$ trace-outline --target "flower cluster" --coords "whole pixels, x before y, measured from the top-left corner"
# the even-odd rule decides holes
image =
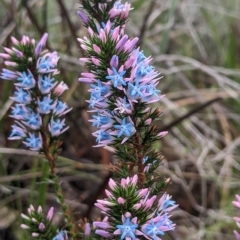
[[[11,70],[3,68],[0,78],[14,81],[15,88],[14,95],[10,98],[16,103],[12,108],[10,116],[15,119],[9,139],[15,140],[20,138],[26,146],[32,150],[42,150],[43,146],[43,138],[49,138],[53,139],[68,129],[65,123],[65,119],[61,119],[62,116],[71,110],[67,105],[67,104],[59,100],[59,97],[68,87],[63,81],[59,82],[56,79],[58,73],[57,66],[59,58],[56,52],[43,51],[43,47],[45,46],[48,36],[49,35],[45,33],[37,45],[34,40],[24,35],[20,41],[12,37],[13,48],[4,48],[6,53],[1,53],[0,55],[5,61],[5,65],[10,67]]]
[[[175,226],[170,219],[169,211],[177,207],[168,194],[163,194],[161,198],[157,197],[164,184],[157,175],[155,171],[161,161],[160,154],[153,149],[153,144],[166,134],[166,132],[159,132],[152,122],[159,117],[160,111],[151,109],[148,104],[159,101],[162,97],[157,87],[160,79],[160,75],[150,63],[152,57],[146,57],[137,45],[138,38],[131,39],[125,32],[125,26],[131,6],[128,2],[122,5],[121,1],[112,0],[98,5],[90,5],[94,2],[90,0],[81,2],[88,15],[82,12],[77,12],[88,31],[88,36],[78,40],[86,55],[81,61],[85,63],[89,71],[82,73],[78,81],[90,84],[90,98],[87,102],[94,117],[90,121],[97,130],[93,134],[96,138],[97,146],[112,146],[118,161],[114,175],[117,179],[121,178],[120,182],[110,179],[109,184],[110,190],[106,190],[107,199],[99,200],[95,204],[105,216],[104,220],[92,222],[96,234],[104,238],[115,239],[159,239],[168,231],[173,230]],[[95,18],[90,6],[96,7],[95,11],[99,13]]]
[[[54,208],[52,206],[49,210],[46,216],[43,212],[42,207],[40,206],[36,209],[31,205],[28,209],[28,215],[22,214],[21,215],[23,222],[23,224],[21,224],[21,228],[27,230],[30,234],[33,237],[39,239],[45,239],[48,237],[53,238],[57,233],[57,228],[51,224],[54,212]]]
[[[175,226],[169,218],[170,218],[169,212],[178,206],[175,203],[168,194],[164,193],[160,199],[155,195],[152,194],[149,188],[139,189],[137,186],[138,178],[136,174],[131,178],[121,179],[120,183],[119,183],[110,178],[109,185],[109,190],[105,190],[107,198],[103,200],[97,200],[96,206],[99,208],[106,217],[101,222],[93,222],[93,226],[97,228],[95,232],[105,238],[115,239],[117,235],[121,235],[121,239],[135,239],[137,235],[143,237],[140,239],[160,239],[159,236],[163,236],[166,231],[174,230]]]
[[[236,195],[236,200],[238,201],[233,201],[232,204],[239,209],[240,209],[240,195]],[[233,219],[235,220],[238,227],[240,228],[240,217],[234,217]],[[234,229],[234,234],[236,239],[239,240],[240,240],[240,234],[235,230]]]
[[[122,4],[117,0],[112,8],[108,13],[109,19],[107,22],[97,26],[96,32],[89,25],[88,30],[89,36],[82,39],[78,39],[82,47],[86,52],[87,57],[79,59],[86,63],[91,72],[81,74],[82,76],[78,81],[90,83],[91,88],[89,89],[90,95],[89,106],[95,114],[90,122],[99,129],[92,134],[96,137],[97,142],[97,146],[104,146],[118,142],[122,144],[135,134],[138,126],[144,127],[150,125],[153,119],[147,117],[150,110],[147,106],[147,104],[155,102],[161,98],[160,91],[156,87],[160,78],[158,73],[153,66],[149,65],[151,58],[144,55],[136,45],[138,38],[131,39],[124,32],[124,26],[116,25],[116,18],[120,17],[126,20],[130,7],[129,3]],[[144,122],[136,119],[137,113],[144,116]],[[84,24],[88,25],[86,19]],[[83,19],[82,12],[81,19]]]

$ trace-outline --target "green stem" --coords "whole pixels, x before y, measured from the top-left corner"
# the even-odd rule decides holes
[[[135,139],[134,146],[135,144],[134,150],[135,148],[135,154],[137,158],[138,173],[137,173],[139,178],[139,182],[138,183],[140,187],[143,187],[146,180],[145,177],[144,169],[144,165],[142,161],[143,157],[142,151],[142,145],[140,141],[140,136],[138,132],[137,131],[135,135]],[[137,127],[136,124],[137,120],[133,120],[135,128]]]
[[[51,178],[53,181],[53,183],[56,195],[60,204],[62,208],[63,213],[66,224],[66,225],[68,231],[68,235],[69,239],[73,240],[76,239],[76,234],[74,232],[74,226],[71,220],[71,218],[68,212],[68,207],[65,202],[64,199],[64,198],[60,184],[58,182],[58,178],[56,174],[51,174]]]

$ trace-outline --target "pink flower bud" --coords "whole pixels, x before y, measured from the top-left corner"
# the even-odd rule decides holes
[[[126,179],[121,179],[121,185],[124,189],[127,185]]]
[[[33,205],[30,205],[29,209],[27,210],[31,213],[35,211],[35,207],[34,209]]]
[[[99,203],[95,203],[94,205],[103,211],[106,212],[110,209],[103,206],[103,205]]]
[[[17,65],[17,63],[15,62],[10,61],[6,61],[4,62],[6,66],[11,66],[16,67]]]
[[[234,201],[232,201],[232,204],[238,208],[240,208],[240,202]]]
[[[110,178],[109,180],[109,184],[108,182],[110,188],[113,190],[114,190],[117,185],[115,181],[114,180]]]
[[[9,54],[1,53],[0,52],[0,57],[4,59],[10,59],[10,55]]]
[[[63,92],[68,89],[68,87],[63,81],[61,82],[55,87],[54,91],[53,91],[55,95],[59,97],[61,95],[62,95]]]
[[[88,22],[88,18],[83,12],[79,11],[77,11],[77,13],[79,17],[82,21],[83,23],[87,24]]]
[[[28,36],[23,36],[21,42],[23,45],[26,45],[30,43],[30,40]]]
[[[100,61],[97,59],[93,57],[91,58],[93,63],[97,66],[100,66]]]
[[[125,65],[125,69],[130,69],[128,68],[132,67],[133,64],[135,60],[135,58],[131,57],[125,62],[124,67]]]
[[[117,68],[119,63],[118,57],[119,56],[115,55],[111,58],[110,65],[112,67]]]
[[[4,47],[5,52],[10,53],[8,54],[13,54],[14,52],[10,49],[6,47]]]
[[[102,29],[101,28],[99,35],[100,39],[105,43],[106,43],[106,35],[104,30]]]
[[[116,41],[118,39],[119,35],[120,26],[119,28],[119,26],[115,28],[112,33],[111,38]]]
[[[131,218],[131,216],[132,216],[130,212],[126,212],[125,217],[127,218]]]
[[[150,125],[152,123],[152,119],[150,118],[146,120],[145,119],[145,124],[148,125]]]
[[[38,213],[41,214],[42,212],[42,207],[40,205],[38,208]]]
[[[41,222],[38,227],[40,231],[43,231],[45,229],[45,225]]]
[[[119,41],[116,46],[116,48],[118,51],[119,52],[123,50],[126,42],[127,42],[128,38],[127,34],[126,36],[125,34]]]
[[[136,186],[138,180],[138,176],[139,175],[135,174],[132,179],[132,185],[135,186]]]
[[[38,237],[39,235],[40,234],[34,232],[30,235],[32,235],[32,237]]]
[[[86,237],[89,237],[91,232],[91,227],[89,223],[87,223],[86,222],[85,227],[84,233]]]
[[[120,204],[124,204],[125,202],[125,200],[121,197],[120,196],[117,200],[118,203]]]
[[[21,212],[21,216],[23,219],[30,220],[30,218],[24,214],[22,213]]]
[[[124,50],[128,52],[131,52],[135,46],[139,39],[139,38],[136,37],[130,41],[128,41],[124,47]]]
[[[88,31],[91,37],[92,36],[94,35],[94,30],[93,32],[92,28],[88,27]]]
[[[141,189],[138,194],[138,196],[142,198],[143,197],[148,193],[148,188],[144,188],[146,189]]]
[[[42,49],[45,45],[47,41],[48,35],[49,34],[45,33],[44,34],[37,45],[35,49],[35,56],[37,56],[41,53]]]
[[[157,136],[159,137],[163,137],[168,134],[168,131],[162,131],[164,132],[160,132]]]
[[[19,42],[15,37],[11,36],[12,43],[16,45],[20,44],[19,43]]]
[[[137,210],[143,205],[140,203],[135,204],[133,207],[136,211]]]
[[[96,53],[100,54],[101,53],[101,49],[95,44],[93,44],[93,48]]]
[[[54,213],[54,207],[51,207],[48,212],[47,215],[48,222],[49,221],[51,221]]]
[[[144,209],[146,209],[146,210],[151,208],[154,202],[155,202],[156,196],[155,195],[153,196],[149,199],[146,201]]]
[[[23,53],[20,51],[14,48],[12,48],[15,53],[16,54],[18,58],[22,58],[23,57]]]
[[[86,63],[90,62],[90,59],[88,58],[79,58],[80,61]]]
[[[111,234],[108,232],[104,230],[100,230],[98,229],[94,232],[97,234],[105,238],[107,238],[111,237]]]
[[[112,193],[106,189],[105,191],[106,195],[110,198],[113,197]]]
[[[28,227],[26,224],[22,224],[20,225],[22,229],[29,229],[29,225]]]
[[[97,202],[103,205],[108,206],[115,206],[116,204],[106,200],[97,200]]]

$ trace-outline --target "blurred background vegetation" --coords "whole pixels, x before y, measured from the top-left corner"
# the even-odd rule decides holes
[[[155,147],[163,154],[163,163],[157,171],[170,183],[166,189],[180,206],[173,214],[173,219],[177,224],[176,231],[165,238],[186,240],[209,239],[225,240],[234,239],[232,232],[237,227],[232,217],[239,214],[232,206],[234,195],[240,192],[240,160],[239,155],[240,135],[240,97],[240,0],[131,0],[133,7],[127,27],[128,34],[133,37],[138,36],[145,55],[153,55],[153,65],[164,75],[158,87],[166,96],[153,107],[160,107],[162,111],[159,121],[155,123],[162,130],[168,130],[169,134]],[[79,74],[85,69],[78,59],[83,56],[76,38],[87,34],[76,13],[80,6],[78,0],[0,0],[0,51],[3,52],[3,46],[11,46],[10,35],[19,38],[24,34],[39,40],[44,31],[49,33],[48,49],[59,51],[62,78],[70,86],[63,99],[74,109],[67,117],[70,128],[63,136],[63,150],[58,162],[57,169],[66,198],[76,222],[82,217],[92,218],[94,215],[92,207],[96,199],[103,196],[103,191],[110,176],[108,170],[110,162],[114,160],[110,153],[103,149],[91,148],[95,141],[91,134],[93,130],[88,121],[89,117],[85,100],[89,96],[86,86],[78,82]],[[37,153],[26,151],[20,142],[7,140],[13,120],[8,116],[12,102],[9,98],[13,91],[13,82],[0,80],[0,240],[30,239],[19,227],[21,221],[19,216],[30,204],[43,205],[46,211],[52,204],[59,211],[52,189],[45,180],[48,176],[48,165]],[[64,226],[61,214],[56,214],[54,222]],[[4,62],[0,59],[0,70]]]

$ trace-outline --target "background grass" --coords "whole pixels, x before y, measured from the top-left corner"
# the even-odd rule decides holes
[[[240,212],[236,212],[231,203],[235,194],[240,193],[239,171],[240,119],[239,111],[240,107],[239,97],[240,93],[240,29],[239,25],[240,15],[240,0],[227,1],[223,0],[131,0],[134,8],[130,15],[127,31],[130,36],[139,36],[142,48],[146,55],[152,55],[154,65],[164,76],[159,85],[159,89],[166,95],[160,103],[154,104],[163,110],[159,121],[155,123],[160,129],[169,131],[168,135],[156,146],[164,157],[163,164],[159,168],[159,173],[170,181],[167,190],[179,204],[179,208],[174,212],[174,220],[177,224],[176,231],[165,239],[220,239],[234,239],[232,232],[237,227],[231,217],[236,215],[240,216]],[[39,39],[44,32],[49,32],[49,48],[58,51],[61,57],[60,65],[63,80],[67,82],[70,90],[64,95],[64,100],[75,109],[68,115],[69,131],[63,135],[64,142],[62,156],[59,160],[57,168],[65,195],[77,222],[80,216],[92,216],[87,209],[100,194],[109,176],[107,168],[112,156],[104,150],[91,148],[95,141],[91,135],[92,129],[88,122],[88,115],[85,100],[88,96],[87,87],[77,81],[80,72],[84,70],[78,58],[83,56],[76,39],[87,34],[75,12],[80,6],[77,0],[40,0],[18,1],[0,0],[0,51],[3,46],[10,46],[10,36],[18,37],[25,35]],[[28,239],[27,235],[19,229],[20,222],[19,213],[24,212],[30,203],[45,205],[45,210],[54,204],[57,213],[60,208],[56,205],[52,189],[45,180],[47,176],[47,164],[35,153],[18,149],[24,149],[20,142],[11,142],[7,140],[12,122],[8,116],[12,101],[8,99],[13,90],[13,84],[9,81],[0,81],[0,239]],[[59,213],[55,215],[54,223],[61,223],[62,217]],[[4,66],[0,59],[0,68]]]

